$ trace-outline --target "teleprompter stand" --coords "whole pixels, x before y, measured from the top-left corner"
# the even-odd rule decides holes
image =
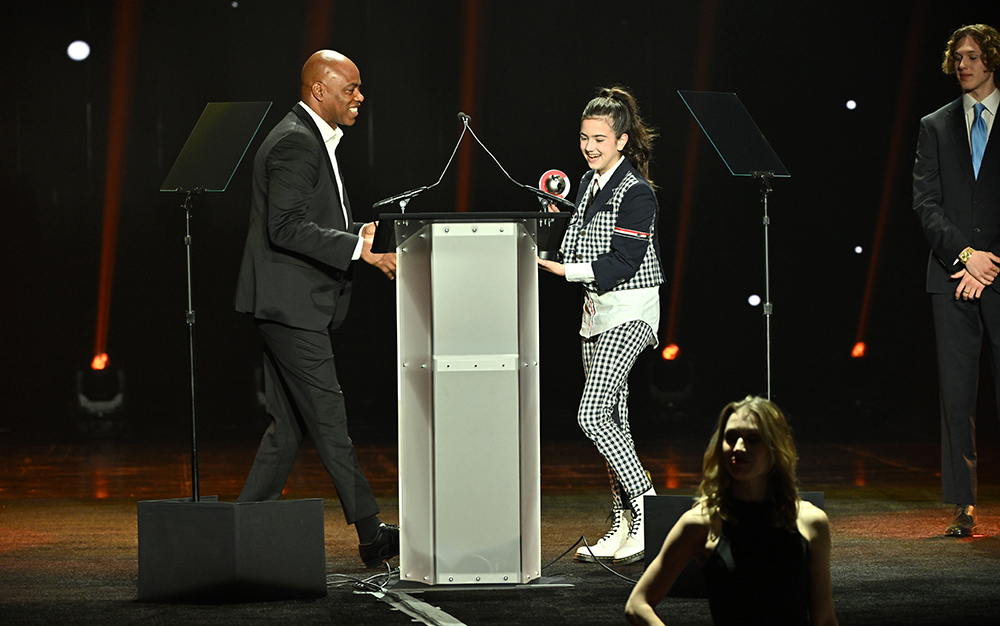
[[[769,266],[769,233],[768,197],[772,190],[771,185],[772,178],[791,177],[736,95],[732,93],[677,91],[733,176],[753,177],[761,182],[761,199],[763,210],[765,289],[763,308],[766,330],[766,366],[767,398],[771,399],[771,325],[772,305],[770,297]]]
[[[322,499],[248,503],[224,503],[213,496],[201,497],[199,491],[195,374],[194,311],[192,301],[191,221],[192,197],[201,193],[225,191],[272,103],[266,102],[208,103],[160,189],[181,194],[186,221],[187,285],[191,399],[192,457],[192,498],[139,502],[137,506],[139,566],[138,599],[158,601],[234,601],[324,596],[327,591]]]

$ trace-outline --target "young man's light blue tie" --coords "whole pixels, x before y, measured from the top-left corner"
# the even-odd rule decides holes
[[[971,148],[974,173],[977,179],[983,157],[987,141],[987,127],[982,115],[985,107],[981,102],[974,105],[975,116],[971,128]]]

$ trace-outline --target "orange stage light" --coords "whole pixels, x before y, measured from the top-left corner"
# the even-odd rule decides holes
[[[858,341],[854,346],[851,352],[852,358],[862,358],[865,354],[866,348],[866,344],[862,341]]]
[[[108,355],[105,353],[101,353],[96,355],[95,356],[91,364],[92,370],[104,370],[107,365],[108,361]]]
[[[680,349],[675,343],[671,343],[665,346],[661,354],[663,359],[670,361],[674,360],[679,357]]]

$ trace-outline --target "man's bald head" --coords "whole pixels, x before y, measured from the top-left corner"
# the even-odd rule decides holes
[[[306,104],[332,126],[343,125],[352,125],[358,113],[357,108],[364,99],[360,91],[361,80],[358,68],[348,57],[331,50],[320,50],[311,55],[302,68],[301,79],[301,98]]]

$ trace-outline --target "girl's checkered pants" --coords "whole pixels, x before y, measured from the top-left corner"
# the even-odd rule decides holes
[[[586,381],[578,413],[578,422],[583,431],[595,444],[607,462],[611,483],[614,508],[626,508],[629,497],[637,497],[652,487],[638,458],[629,429],[627,404],[628,390],[628,376],[640,352],[651,343],[653,333],[649,325],[640,320],[633,320],[582,341],[582,354]]]

